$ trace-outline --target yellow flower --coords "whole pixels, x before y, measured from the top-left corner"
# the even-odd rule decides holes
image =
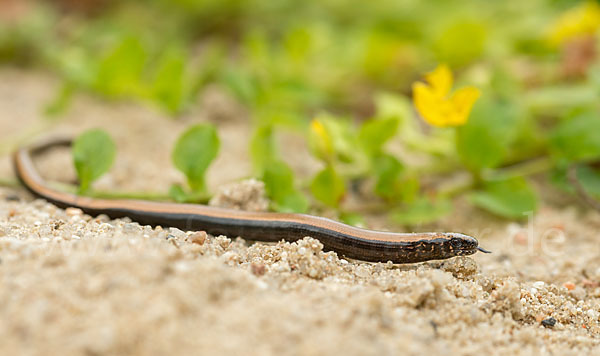
[[[456,90],[450,96],[450,92],[453,82],[453,76],[448,66],[441,64],[433,71],[425,75],[425,79],[428,84],[417,82],[413,84],[413,99],[416,108],[425,121],[434,126],[442,127],[455,126],[459,126],[466,123],[473,105],[480,95],[480,91],[474,87],[466,87]]]
[[[325,161],[328,161],[333,158],[334,152],[334,147],[332,138],[330,133],[325,126],[321,119],[316,118],[311,121],[310,125],[309,138],[309,144],[312,148],[315,154]]]
[[[553,44],[557,45],[574,38],[588,35],[592,35],[597,32],[600,27],[600,5],[594,1],[586,1],[562,14],[557,21],[553,25],[550,34],[550,39]]]

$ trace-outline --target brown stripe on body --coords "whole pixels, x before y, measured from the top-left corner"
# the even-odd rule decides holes
[[[347,257],[376,262],[412,263],[434,259],[443,259],[460,255],[470,255],[478,250],[478,241],[472,237],[456,233],[399,233],[375,231],[350,226],[325,218],[302,214],[251,212],[189,204],[183,204],[134,200],[116,200],[98,199],[57,191],[50,188],[36,170],[31,157],[51,147],[70,145],[70,140],[58,140],[35,146],[29,149],[20,149],[14,154],[13,163],[17,176],[26,188],[34,195],[44,199],[60,207],[77,207],[91,215],[105,214],[112,218],[127,217],[142,224],[153,225],[172,226],[187,230],[204,230],[214,235],[240,236],[248,239],[262,241],[279,241],[283,239],[293,241],[309,236],[319,239],[323,244],[325,250],[333,250]]]
[[[311,225],[338,233],[363,239],[390,242],[426,241],[444,237],[438,233],[397,233],[376,231],[349,226],[330,219],[302,214],[259,212],[253,212],[205,206],[201,205],[159,202],[153,202],[137,200],[118,200],[98,199],[56,191],[48,187],[35,169],[28,149],[22,149],[17,152],[15,161],[17,173],[24,183],[40,195],[65,205],[81,208],[85,210],[95,210],[99,211],[113,209],[133,210],[167,215],[172,214],[204,215],[216,218],[258,221],[263,222],[287,222]]]

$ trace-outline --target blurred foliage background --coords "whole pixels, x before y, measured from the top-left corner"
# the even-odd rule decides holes
[[[276,211],[306,211],[309,205],[308,190],[314,203],[337,209],[344,220],[357,224],[361,218],[343,208],[343,198],[354,182],[370,181],[372,193],[396,221],[409,225],[435,220],[451,210],[450,198],[466,193],[472,203],[500,216],[518,218],[537,208],[537,196],[527,177],[542,172],[564,192],[584,191],[594,197],[600,196],[600,174],[596,162],[600,157],[600,120],[598,101],[600,90],[600,68],[597,54],[600,5],[597,1],[555,0],[429,0],[379,0],[355,2],[336,0],[64,0],[44,1],[0,0],[0,65],[44,68],[61,77],[63,85],[45,111],[51,117],[67,110],[72,93],[92,92],[108,100],[135,100],[151,104],[176,118],[192,105],[207,85],[219,85],[247,108],[255,128],[250,149],[257,175],[264,180]],[[466,124],[448,129],[425,126],[412,106],[412,84],[443,62],[454,72],[457,87],[472,85],[482,92]],[[323,161],[324,169],[301,189],[288,165],[279,158],[271,138],[282,128],[303,131],[315,157]],[[401,156],[388,152],[383,145],[394,137],[406,150],[427,156],[426,164],[407,164]],[[446,184],[444,178],[456,172],[469,176],[458,184]],[[569,171],[574,171],[578,181],[569,180]],[[186,200],[179,188],[178,200]]]

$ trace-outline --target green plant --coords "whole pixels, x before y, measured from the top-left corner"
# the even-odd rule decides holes
[[[45,112],[59,119],[75,93],[88,91],[110,99],[148,102],[174,117],[195,106],[194,101],[206,85],[215,85],[241,103],[254,123],[250,149],[254,176],[263,180],[274,211],[299,212],[328,209],[349,223],[362,224],[361,213],[384,213],[399,224],[414,225],[436,221],[451,212],[454,198],[463,196],[475,206],[502,217],[516,220],[539,206],[533,175],[538,179],[545,173],[559,188],[569,192],[584,191],[591,196],[598,196],[600,146],[597,94],[600,87],[598,59],[578,64],[576,77],[563,78],[569,53],[575,44],[597,43],[600,7],[588,1],[567,10],[556,2],[491,2],[464,0],[448,3],[377,1],[354,9],[334,0],[282,1],[276,6],[266,0],[236,1],[119,1],[110,11],[91,18],[73,15],[64,26],[52,26],[56,13],[52,7],[37,5],[29,17],[0,24],[0,60],[6,63],[22,62],[48,68],[64,80]],[[215,127],[202,125],[185,132],[173,149],[173,164],[186,175],[187,186],[172,185],[168,196],[178,201],[206,201],[209,196],[203,176],[220,148]],[[319,166],[313,177],[298,176],[276,143],[283,132],[304,137],[307,147]],[[94,195],[91,184],[105,169],[93,153],[79,147],[80,192]],[[355,209],[349,203],[355,195],[365,200],[364,209]],[[420,81],[412,82],[437,62],[443,63]]]
[[[207,195],[205,179],[205,172],[218,153],[220,145],[220,141],[215,128],[211,125],[205,124],[201,124],[192,127],[185,131],[178,139],[173,150],[172,157],[173,162],[176,168],[186,176],[188,185],[191,190],[189,195],[181,187],[176,185],[171,188],[171,193],[175,199],[181,201],[205,199]]]
[[[74,165],[79,179],[79,193],[85,193],[90,189],[92,182],[97,179],[108,171],[112,165],[116,154],[116,147],[113,141],[105,131],[98,129],[93,129],[83,133],[74,140],[73,144],[72,153]]]
[[[297,189],[292,169],[279,157],[277,147],[275,142],[273,125],[265,124],[258,127],[255,131],[251,140],[250,149],[251,156],[256,175],[261,178],[265,185],[267,195],[272,202],[271,208],[277,211],[284,212],[306,212],[309,206],[309,202],[303,193]]]

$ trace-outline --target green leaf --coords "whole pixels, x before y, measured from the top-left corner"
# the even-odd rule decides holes
[[[329,165],[317,174],[311,183],[310,187],[312,193],[315,198],[326,205],[336,208],[338,207],[339,203],[346,191],[344,180],[340,177],[331,165]]]
[[[413,110],[412,102],[407,98],[398,94],[384,93],[380,93],[375,96],[376,113],[374,117],[381,118],[392,118],[398,120],[399,126],[397,130],[402,141],[409,146],[416,146],[414,142],[423,142],[423,138],[424,136],[420,127],[420,123],[416,116],[413,114]]]
[[[306,57],[309,52],[313,39],[310,32],[308,28],[293,28],[286,34],[283,46],[286,51],[289,58],[294,61],[300,62],[306,59]]]
[[[340,118],[329,115],[320,115],[311,122],[311,128],[309,138],[309,145],[313,154],[329,164],[334,158],[342,162],[347,163],[351,162],[357,159],[356,140],[356,132],[350,124],[350,120]]]
[[[406,195],[405,194],[410,186],[403,179],[403,175],[405,170],[403,165],[396,157],[386,154],[381,154],[373,159],[373,169],[376,180],[374,191],[378,196],[391,201],[395,200],[399,200]]]
[[[550,144],[553,152],[558,158],[570,161],[592,161],[600,158],[600,115],[596,112],[588,111],[563,122],[555,129],[550,138]]]
[[[599,199],[600,197],[600,170],[589,166],[579,166],[577,169],[577,178],[585,191],[594,198]]]
[[[396,134],[399,124],[399,119],[396,117],[390,117],[386,118],[376,118],[364,122],[360,129],[358,136],[360,142],[369,155],[373,155],[380,152],[384,144]]]
[[[146,52],[140,40],[135,37],[128,36],[123,38],[121,42],[101,60],[95,81],[95,87],[100,93],[114,97],[128,95],[141,95],[141,86],[140,82],[142,73],[146,62],[147,56]]]
[[[209,201],[209,196],[204,192],[194,192],[196,191],[189,192],[184,189],[180,184],[172,184],[169,189],[168,194],[174,201],[181,203],[197,203],[204,204]]]
[[[296,190],[294,183],[294,177],[293,172],[288,165],[281,161],[275,160],[265,167],[264,173],[262,179],[265,184],[266,193],[273,203],[273,209],[282,212],[297,212],[299,213],[306,212],[308,208],[308,201],[302,193]]]
[[[391,219],[397,223],[405,225],[417,225],[430,223],[440,219],[451,212],[453,207],[451,201],[444,199],[431,200],[423,197],[418,199],[413,203],[394,210],[391,212]]]
[[[274,127],[283,128],[300,133],[305,132],[308,125],[305,115],[291,110],[283,110],[276,107],[277,106],[267,107],[263,107],[259,110],[255,110],[256,115],[259,120],[264,125],[268,124]]]
[[[75,89],[73,84],[69,82],[65,82],[62,86],[56,93],[54,97],[51,101],[46,104],[44,111],[47,116],[51,117],[55,117],[65,113],[71,102],[72,97]]]
[[[484,52],[487,35],[487,30],[484,23],[466,20],[462,20],[452,24],[443,30],[439,37],[435,40],[434,47],[435,51],[440,61],[448,63],[454,67],[464,65],[478,58]]]
[[[365,43],[362,52],[362,70],[371,78],[377,82],[386,82],[391,85],[394,81],[404,77],[407,73],[397,66],[399,62],[405,60],[407,54],[406,45],[406,40],[398,36],[396,31],[375,30],[376,26],[373,30],[369,30],[366,34]]]
[[[186,56],[184,51],[176,49],[171,49],[166,51],[160,59],[155,75],[152,87],[152,97],[165,109],[170,113],[175,114],[181,111],[185,102],[186,97],[185,66],[185,62]]]
[[[360,227],[364,228],[367,225],[363,216],[357,213],[349,212],[342,212],[339,217],[341,221],[348,225]]]
[[[471,201],[477,206],[501,217],[519,219],[525,218],[527,213],[536,211],[537,207],[537,196],[534,190],[524,178],[515,178],[508,180],[487,182],[483,190],[472,193],[470,196]]]
[[[60,73],[64,78],[64,80],[77,86],[87,88],[94,85],[96,79],[98,74],[97,70],[99,65],[97,55],[79,45],[73,44],[65,48],[61,48],[53,56]]]
[[[549,182],[555,186],[556,188],[561,190],[565,192],[574,193],[574,189],[571,185],[568,180],[567,173],[567,166],[559,164],[550,171],[548,177]]]
[[[206,193],[205,180],[205,173],[208,167],[217,155],[219,150],[220,142],[215,127],[209,124],[200,124],[190,128],[180,136],[175,145],[172,155],[173,162],[176,168],[185,174],[189,185],[192,190],[197,193]]]
[[[375,101],[376,112],[375,117],[388,119],[391,118],[398,120],[401,124],[405,124],[412,115],[412,104],[406,97],[393,93],[387,93],[383,92],[376,94],[374,99]]]
[[[84,193],[89,190],[91,183],[108,171],[113,164],[116,153],[116,148],[115,144],[111,138],[105,131],[98,129],[93,129],[85,132],[76,138],[73,143],[72,150],[73,161],[79,180],[79,189],[80,193]]]
[[[583,165],[579,165],[577,168],[577,178],[580,184],[589,195],[597,199],[600,199],[600,169]],[[574,193],[576,192],[575,188],[570,181],[567,175],[567,166],[557,167],[551,172],[549,179],[558,189],[570,193]]]
[[[470,169],[477,170],[496,167],[501,164],[507,153],[510,145],[515,138],[518,129],[519,113],[514,106],[507,103],[503,103],[492,100],[489,98],[482,98],[475,105],[469,121],[465,125],[458,128],[456,138],[456,143],[458,152],[462,160]]]
[[[181,185],[177,184],[172,184],[169,189],[168,195],[174,200],[177,202],[182,203],[187,202],[188,198],[187,194]]]
[[[236,98],[247,104],[256,104],[260,89],[256,80],[247,73],[239,69],[230,68],[223,71],[221,80]]]
[[[295,190],[291,191],[287,195],[283,196],[280,200],[275,203],[274,209],[279,212],[301,213],[305,213],[309,208],[309,204],[308,200],[305,195],[299,191]]]
[[[277,154],[273,132],[273,127],[270,125],[259,125],[253,133],[250,143],[250,153],[254,169],[257,175],[262,175],[265,170],[270,164],[276,160]]]

